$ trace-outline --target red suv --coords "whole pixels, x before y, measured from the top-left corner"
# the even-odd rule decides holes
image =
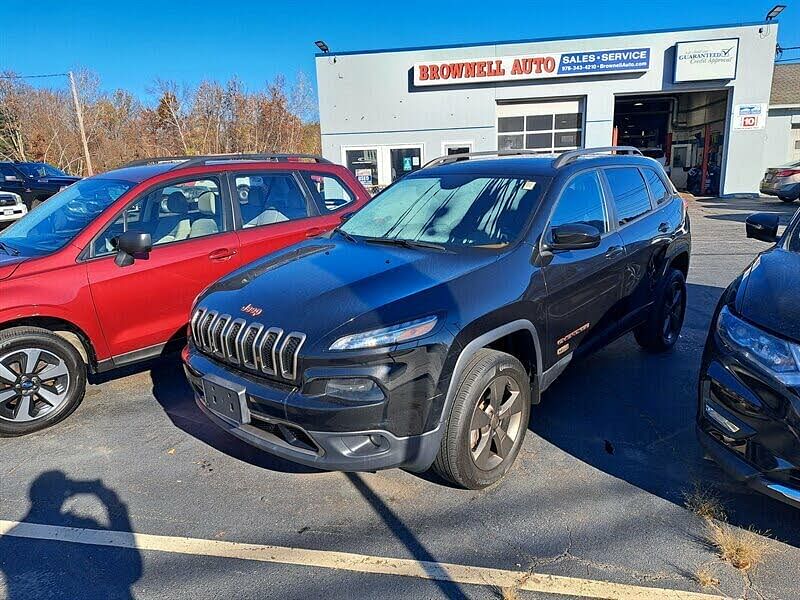
[[[83,398],[87,376],[146,359],[183,346],[189,311],[195,297],[213,281],[258,257],[332,229],[369,199],[368,193],[347,169],[317,157],[301,155],[235,155],[141,160],[113,171],[74,183],[0,234],[0,435],[21,435],[52,425],[70,414]]]

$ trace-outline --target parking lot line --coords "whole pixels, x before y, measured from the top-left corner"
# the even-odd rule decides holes
[[[334,551],[326,551],[195,538],[155,535],[118,531],[86,529],[6,520],[0,520],[0,535],[22,538],[165,552],[208,557],[227,558],[377,574],[403,576],[465,584],[516,588],[520,590],[551,594],[559,594],[584,598],[612,600],[718,600],[720,596],[686,591],[628,585],[596,580],[454,564],[374,556]]]

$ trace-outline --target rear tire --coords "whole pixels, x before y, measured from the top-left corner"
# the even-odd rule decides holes
[[[0,333],[0,437],[20,436],[52,426],[65,418],[77,408],[84,396],[86,383],[86,367],[81,356],[69,342],[48,330],[34,327],[14,327]]]
[[[671,349],[677,341],[684,321],[686,308],[686,287],[685,278],[682,272],[676,269],[669,269],[659,284],[655,294],[656,300],[645,323],[634,330],[635,339],[642,348],[650,352],[658,353]]]
[[[495,484],[507,473],[519,452],[528,426],[531,402],[530,379],[521,362],[509,354],[483,348],[472,357],[457,382],[456,394],[437,456],[432,467],[439,476],[461,487],[476,490]]]

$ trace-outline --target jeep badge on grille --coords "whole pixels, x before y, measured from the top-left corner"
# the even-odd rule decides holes
[[[249,314],[254,317],[258,317],[263,311],[263,309],[256,307],[249,303],[247,305],[242,307],[241,310],[243,312]]]

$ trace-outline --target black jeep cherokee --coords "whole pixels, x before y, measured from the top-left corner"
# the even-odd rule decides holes
[[[630,148],[575,150],[556,158],[523,156],[524,152],[443,157],[390,186],[333,232],[261,259],[216,282],[197,298],[191,321],[190,343],[183,353],[185,369],[200,408],[217,424],[250,444],[293,461],[330,470],[372,470],[393,467],[422,471],[432,466],[442,476],[466,488],[481,488],[498,481],[515,461],[528,426],[530,407],[571,361],[631,330],[642,347],[656,352],[670,349],[680,333],[686,305],[685,281],[690,255],[689,224],[685,207],[659,164]]]

